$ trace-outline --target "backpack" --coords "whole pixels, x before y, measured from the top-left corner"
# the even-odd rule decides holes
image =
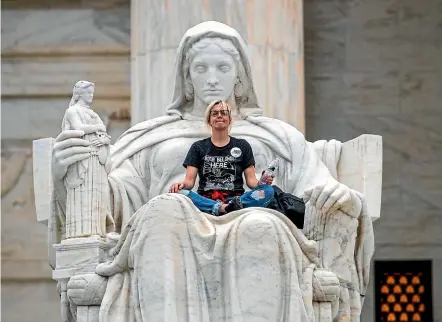
[[[294,223],[297,228],[302,229],[304,225],[305,209],[305,204],[302,199],[297,197],[292,194],[282,191],[278,186],[272,185],[274,192],[274,199],[266,207],[280,212],[285,215],[288,219]]]

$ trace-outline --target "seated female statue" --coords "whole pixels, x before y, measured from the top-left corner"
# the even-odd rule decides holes
[[[193,142],[209,137],[204,117],[207,105],[216,100],[226,101],[231,108],[232,128],[230,133],[233,137],[247,140],[254,152],[256,169],[263,169],[272,160],[279,158],[283,169],[274,177],[274,183],[286,191],[306,199],[306,216],[324,216],[337,214],[346,220],[342,228],[352,237],[341,245],[342,249],[333,259],[331,266],[335,265],[338,277],[355,284],[353,288],[343,287],[341,292],[346,299],[340,310],[342,318],[350,317],[352,310],[360,310],[360,293],[364,293],[368,278],[366,273],[371,256],[359,250],[362,261],[351,255],[349,264],[340,262],[341,254],[348,260],[348,250],[363,247],[363,243],[356,244],[356,233],[363,200],[356,192],[334,180],[325,166],[300,132],[290,125],[280,120],[263,117],[254,90],[250,66],[244,41],[234,29],[218,22],[204,22],[188,30],[184,36],[177,51],[175,87],[172,102],[166,109],[166,115],[137,124],[123,134],[112,148],[112,169],[109,176],[114,224],[113,230],[118,234],[118,242],[113,250],[114,260],[97,266],[97,274],[110,277],[100,311],[100,321],[301,321],[313,321],[312,286],[312,270],[322,264],[315,241],[310,240],[287,219],[276,211],[262,208],[246,208],[230,212],[223,216],[216,216],[200,211],[188,197],[182,194],[168,192],[172,184],[181,181],[184,174],[183,162]],[[62,178],[68,165],[82,159],[85,142],[81,142],[82,131],[63,131],[57,138],[54,147],[54,183],[58,196],[63,196]],[[64,198],[60,197],[58,210],[62,212]]]

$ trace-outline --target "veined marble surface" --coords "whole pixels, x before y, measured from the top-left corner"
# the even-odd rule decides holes
[[[248,44],[248,49],[252,67],[252,72],[255,77],[255,87],[259,101],[264,109],[264,115],[286,121],[304,132],[304,65],[302,0],[265,2],[259,1],[213,1],[199,0],[192,2],[192,6],[181,0],[166,1],[148,0],[148,1],[133,1],[132,14],[132,124],[162,115],[164,106],[168,104],[173,86],[173,66],[177,46],[185,30],[202,21],[213,20],[225,23],[238,30]]]

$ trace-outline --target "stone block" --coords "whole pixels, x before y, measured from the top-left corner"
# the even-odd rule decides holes
[[[120,8],[103,12],[99,10],[87,9],[79,9],[59,10],[2,10],[2,53],[18,48],[32,48],[35,50],[39,48],[53,47],[95,45],[108,46],[120,45],[126,47],[130,44],[130,17],[128,8]]]
[[[399,1],[390,1],[374,0],[369,2],[357,1],[350,9],[346,29],[347,30],[346,51],[346,69],[353,71],[370,71],[395,70],[400,67],[399,62],[400,51],[396,48],[399,44],[397,23],[399,11]]]
[[[344,143],[342,147],[340,159],[338,166],[338,176],[340,181],[350,187],[362,193],[366,199],[369,214],[373,221],[380,217],[381,205],[382,169],[382,137],[373,135],[363,135],[359,137]]]
[[[345,45],[346,37],[346,30],[344,25],[339,25],[328,30],[306,29],[305,31],[305,35],[307,39],[305,43],[305,59],[307,68],[306,73],[316,73],[320,72],[339,73],[345,68],[346,60],[345,61],[346,53]]]
[[[128,54],[112,53],[113,49],[109,49],[107,54],[87,57],[77,53],[73,50],[64,49],[57,57],[44,57],[42,53],[36,52],[21,58],[11,57],[2,59],[2,75],[4,79],[2,86],[2,96],[7,97],[50,97],[71,96],[73,83],[82,79],[92,79],[96,84],[96,98],[128,98],[130,89],[129,80],[130,69],[128,59]],[[57,49],[52,50],[57,54]],[[95,48],[91,48],[92,53]],[[84,54],[87,55],[87,49]]]
[[[437,117],[442,125],[442,118],[438,117],[440,112],[440,103],[442,100],[442,92],[440,89],[440,84],[442,84],[442,73],[435,70],[428,71],[408,70],[408,66],[400,75],[399,81],[400,103],[400,109],[401,113],[411,115],[418,117],[423,114],[431,114]],[[410,66],[411,70],[417,67],[415,66]]]
[[[383,115],[393,115],[399,113],[399,91],[398,82],[399,76],[396,71],[388,70],[380,70],[382,71],[364,72],[349,72],[344,74],[344,94],[342,99],[343,113],[349,115],[358,114],[382,116]]]
[[[70,277],[76,274],[93,273],[95,272],[95,267],[100,263],[104,262],[107,258],[106,246],[104,240],[98,237],[88,237],[86,238],[75,238],[63,240],[61,243],[53,246],[56,252],[56,268],[53,272],[53,278],[57,280]]]
[[[439,1],[431,0],[418,2],[410,0],[399,1],[400,7],[398,22],[398,30],[400,42],[398,48],[401,53],[401,66],[409,70],[430,72],[435,71],[442,72],[442,65],[435,62],[440,61],[440,49],[442,45],[442,25],[441,27],[442,6]]]
[[[52,191],[53,187],[51,167],[53,145],[55,140],[52,138],[44,138],[46,139],[35,140],[33,143],[33,178],[34,184],[35,204],[37,219],[38,222],[48,225],[48,217],[52,210]]]
[[[282,120],[297,127],[301,132],[304,131],[304,111],[302,107],[304,100],[304,81],[299,77],[303,72],[303,65],[299,63],[298,56],[282,50],[276,50],[270,47],[264,48],[253,45],[249,45],[249,55],[251,63],[253,67],[253,75],[260,75],[263,77],[254,77],[254,86],[256,90],[256,94],[266,116]]]
[[[326,72],[322,73],[306,73],[306,102],[309,107],[305,112],[308,115],[317,119],[323,116],[334,118],[338,113],[342,113],[342,98],[344,94],[344,85],[343,78],[341,73],[329,73]],[[309,127],[307,126],[307,131],[309,131]]]

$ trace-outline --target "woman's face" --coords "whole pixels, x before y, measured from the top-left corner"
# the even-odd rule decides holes
[[[209,45],[195,56],[190,65],[190,76],[194,89],[194,93],[196,97],[208,105],[215,100],[220,100],[227,101],[232,97],[237,79],[237,71],[236,64],[232,56],[225,52],[218,45]]]
[[[231,120],[230,113],[227,107],[220,105],[222,104],[217,104],[212,107],[210,114],[210,125],[212,129],[221,130],[227,129],[229,127]]]
[[[93,100],[94,92],[94,88],[95,87],[91,86],[82,91],[81,96],[80,98],[87,104],[91,104]]]

